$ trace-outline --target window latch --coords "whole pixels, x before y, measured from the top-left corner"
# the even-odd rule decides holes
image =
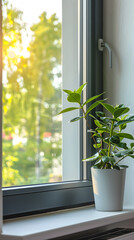
[[[98,50],[101,51],[102,51],[106,48],[108,50],[109,56],[109,67],[112,68],[112,50],[110,46],[105,42],[104,41],[103,39],[98,39]]]

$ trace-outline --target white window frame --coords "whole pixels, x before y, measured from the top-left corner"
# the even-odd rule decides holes
[[[63,122],[63,128],[66,132],[63,144],[64,151],[63,152],[65,159],[63,170],[64,179],[68,179],[68,172],[72,170],[76,165],[75,173],[74,177],[70,172],[70,177],[75,179],[73,181],[50,184],[45,184],[29,186],[7,188],[3,189],[3,204],[4,218],[9,218],[34,214],[61,209],[81,206],[93,203],[92,185],[90,180],[83,180],[82,168],[80,158],[80,144],[83,151],[83,136],[83,131],[78,131],[80,125],[73,126],[73,134],[71,130],[73,141],[73,146],[68,147],[65,141],[70,141],[70,136],[68,133],[66,125],[66,116]],[[73,45],[69,47],[72,58],[70,62],[66,59],[63,64],[63,74],[68,84],[63,86],[64,88],[71,89],[78,88],[80,82],[83,77],[83,47],[81,52],[79,52],[80,56],[79,62],[75,59],[78,55],[78,46],[81,45],[86,44],[86,65],[88,63],[85,74],[87,80],[89,83],[93,76],[96,84],[98,76],[100,81],[100,74],[97,70],[99,69],[102,74],[102,53],[98,52],[96,44],[97,37],[102,38],[102,24],[100,20],[102,17],[102,0],[63,0],[63,6],[67,6],[68,1],[68,6],[72,7],[68,15],[69,20],[73,20],[74,24],[70,30],[74,32],[75,24],[78,24],[80,15],[86,17],[86,28],[83,28],[82,24],[80,24],[79,32],[77,29],[75,34],[79,33],[79,39],[81,43],[75,38],[77,42],[73,41]],[[0,99],[0,130],[2,133],[2,104]],[[92,83],[88,84],[87,94],[91,96]],[[2,94],[2,69],[0,69],[0,90]],[[2,204],[0,207],[0,223],[2,226],[2,220],[3,216],[2,211]],[[85,44],[82,37],[83,35],[83,29],[86,29]],[[86,13],[83,14],[83,3],[86,4]],[[2,202],[2,187],[1,185],[0,198],[0,205]],[[69,53],[69,51],[63,49],[64,55]],[[0,144],[0,154],[2,157],[2,147]],[[64,67],[68,67],[68,64],[70,64],[67,73]],[[0,170],[2,173],[2,164],[0,161]],[[68,150],[70,150],[70,154],[67,158]],[[88,176],[88,172],[86,167],[86,176]],[[78,20],[74,19],[77,15],[78,14]],[[63,98],[64,108],[66,104]],[[68,130],[72,127],[68,124]],[[68,161],[68,169],[65,168]],[[1,47],[0,53],[2,56],[2,49]],[[79,9],[79,13],[76,13],[77,9]],[[0,28],[0,34],[2,35],[2,31]],[[2,47],[2,37],[0,39]],[[62,44],[66,46],[66,41]],[[74,79],[79,79],[75,83]],[[100,24],[100,30],[97,29]],[[65,9],[65,12],[70,9]],[[72,165],[72,160],[75,163]],[[75,69],[74,73],[71,72]],[[2,180],[0,183],[2,186]],[[101,62],[99,66],[99,61]],[[70,119],[69,114],[68,117]]]
[[[72,90],[76,89],[80,86],[80,82],[78,70],[78,40],[79,42],[78,35],[78,28],[79,24],[78,11],[80,2],[77,0],[62,0],[62,13],[63,17],[62,26],[62,49],[63,69],[62,73],[63,79],[63,89],[68,89]],[[75,112],[71,112],[69,113],[63,114],[62,119],[63,119],[62,123],[63,129],[63,165],[62,170],[63,181],[67,181],[80,180],[80,126],[80,122],[70,123],[68,122],[73,118],[80,115],[77,109]],[[63,109],[72,106],[66,101],[66,96],[63,92]]]

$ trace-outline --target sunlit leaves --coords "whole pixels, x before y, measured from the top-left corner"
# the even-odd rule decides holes
[[[93,121],[95,122],[96,126],[100,127],[101,129],[102,125],[98,120]]]
[[[110,133],[110,129],[109,131],[108,127],[100,127],[102,128],[98,128],[95,130],[99,133]]]
[[[134,143],[130,143],[131,148],[133,148],[134,147]]]
[[[128,168],[128,166],[126,165],[120,165],[120,168]]]
[[[96,143],[98,144],[93,144],[93,147],[97,149],[101,148],[101,143]]]
[[[76,93],[79,93],[81,96],[82,91],[83,91],[87,84],[88,83],[86,83],[82,85],[77,89]]]
[[[70,122],[74,122],[78,121],[83,118],[83,116],[81,117],[77,117],[70,120]]]
[[[42,157],[42,175],[41,179],[46,179],[47,183],[49,180],[50,169],[52,169],[53,159],[55,158],[59,161],[62,146],[61,139],[56,140],[55,149],[52,142],[49,143],[44,141],[44,132],[50,132],[54,140],[55,130],[61,137],[60,122],[54,123],[54,118],[61,109],[61,90],[54,86],[54,80],[56,77],[61,78],[61,71],[59,67],[61,63],[61,24],[55,13],[49,17],[47,15],[43,10],[41,15],[31,28],[30,36],[32,36],[27,48],[23,44],[22,34],[27,34],[26,30],[26,26],[22,19],[23,13],[15,8],[7,2],[7,5],[3,4],[3,12],[4,10],[2,25],[3,23],[3,67],[7,77],[6,81],[3,82],[3,100],[4,122],[3,120],[4,133],[8,136],[12,135],[14,138],[19,136],[27,139],[27,143],[14,145],[11,140],[3,139],[3,185],[5,186],[35,183],[36,179],[35,174],[36,160],[37,152],[45,153],[45,157]],[[39,139],[40,145],[38,150],[37,138]],[[23,50],[27,51],[27,57],[23,55],[24,51]],[[6,159],[7,155],[10,159],[10,161]],[[13,156],[15,157],[16,161],[14,161]],[[56,68],[56,74],[54,71]],[[37,137],[38,130],[39,132]]]
[[[110,139],[109,139],[111,143],[115,144],[119,144],[120,142],[120,137],[116,135],[112,135],[114,136],[110,137]]]
[[[99,105],[101,104],[99,103],[101,103],[105,100],[99,100],[101,101],[97,101],[90,105],[91,106],[87,109],[86,114],[86,115]]]
[[[128,149],[127,144],[123,142],[118,143],[117,145],[119,148]]]
[[[68,112],[75,110],[78,110],[80,108],[76,107],[72,107],[64,109],[60,112],[58,113],[60,114]]]
[[[122,107],[124,108],[120,108],[114,111],[114,117],[117,118],[122,115],[128,112],[129,112],[130,109],[127,107],[128,108]]]
[[[80,104],[81,102],[81,96],[82,92],[86,86],[87,83],[86,83],[82,85],[81,85],[78,89],[73,91],[65,89],[63,91],[68,94],[67,98],[68,102],[72,103],[76,103]]]
[[[131,116],[125,119],[126,120],[121,120],[116,123],[115,122],[115,127],[119,127],[118,126],[126,124],[134,121],[134,116]]]
[[[122,130],[126,128],[127,124],[134,121],[134,117],[129,115],[123,115],[127,113],[128,113],[130,109],[122,104],[118,106],[114,107],[112,105],[105,103],[101,102],[103,103],[100,103],[106,110],[112,114],[112,117],[105,116],[107,115],[101,111],[97,111],[96,114],[98,118],[97,120],[94,116],[90,115],[94,120],[94,122],[96,126],[94,136],[96,136],[96,142],[98,138],[100,135],[100,141],[99,143],[98,141],[96,146],[94,143],[94,148],[98,147],[102,149],[99,152],[99,159],[94,165],[96,168],[107,169],[107,168],[112,169],[116,169],[118,170],[123,167],[125,168],[128,166],[124,165],[119,165],[118,163],[127,156],[134,158],[134,149],[133,151],[134,144],[130,142],[130,145],[131,149],[128,148],[127,143],[121,141],[124,139],[134,140],[133,136],[129,133],[122,132]],[[99,145],[98,144],[102,143],[102,141],[105,145]],[[118,160],[118,161],[115,160],[114,156],[119,159]],[[106,145],[107,145],[107,149],[103,147],[105,146]],[[122,149],[121,151],[119,150]]]
[[[133,150],[131,149],[126,149],[128,150],[123,150],[118,152],[118,153],[115,154],[116,157],[121,157],[126,155],[133,154]]]
[[[106,163],[111,162],[115,162],[115,159],[113,157],[103,156],[102,159],[103,162]]]
[[[97,152],[96,154],[86,159],[83,159],[83,161],[95,161],[99,159],[99,153]]]
[[[89,103],[103,95],[105,93],[101,93],[101,94],[94,96],[90,98],[85,102],[84,102],[83,106]]]
[[[83,116],[72,119],[71,122],[77,121],[84,117],[87,122],[87,125],[89,129],[87,130],[90,134],[93,141],[93,146],[97,152],[96,154],[82,161],[95,161],[94,166],[95,168],[104,169],[113,169],[120,170],[124,166],[125,169],[127,165],[119,165],[120,161],[122,161],[127,155],[134,159],[134,144],[130,143],[131,149],[129,149],[126,142],[123,142],[123,138],[124,139],[134,140],[133,136],[129,133],[122,132],[122,130],[126,128],[128,122],[134,122],[134,116],[124,115],[129,112],[130,109],[121,104],[115,107],[109,104],[104,102],[107,99],[101,100],[97,100],[102,94],[97,95],[88,99],[82,105],[81,101],[82,97],[78,94],[83,92],[82,91],[85,86],[82,85],[79,89],[72,92],[65,90],[68,95],[67,101],[72,102],[78,103],[80,108],[83,113]],[[105,111],[96,111],[96,117],[92,112],[98,106],[102,105]],[[95,128],[91,130],[88,121],[89,116],[93,119]],[[86,110],[83,107],[88,104],[89,105]],[[106,115],[108,111],[108,116]]]
[[[96,111],[96,112],[97,117],[101,118],[99,117],[105,117],[105,113],[101,111]]]
[[[117,133],[117,137],[118,136],[121,138],[126,138],[132,140],[134,140],[134,139],[132,135],[128,133]]]
[[[70,93],[67,98],[68,102],[77,103],[81,104],[80,103],[81,97],[79,93]]]
[[[113,115],[114,113],[114,107],[111,105],[106,103],[100,102],[101,105]]]
[[[64,92],[68,94],[72,93],[72,91],[70,90],[63,89]]]

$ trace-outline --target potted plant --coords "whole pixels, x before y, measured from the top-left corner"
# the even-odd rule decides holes
[[[103,100],[98,100],[102,95],[102,94],[92,97],[82,103],[82,94],[84,87],[85,89],[86,84],[83,84],[80,88],[74,91],[66,90],[62,90],[67,94],[67,98],[68,102],[78,104],[78,106],[67,108],[62,110],[59,114],[64,113],[78,109],[82,111],[82,115],[70,120],[70,122],[74,122],[84,118],[87,122],[88,130],[94,142],[93,146],[96,150],[96,153],[83,161],[93,161],[94,163],[91,169],[94,194],[96,209],[102,211],[117,211],[122,210],[123,206],[124,187],[126,170],[127,166],[120,163],[124,158],[128,157],[134,158],[134,140],[133,136],[125,131],[127,124],[134,121],[134,116],[129,114],[130,109],[122,104],[114,107],[114,106],[107,103]],[[91,130],[87,119],[87,115],[93,118],[95,124],[95,128]],[[92,114],[92,110],[96,108],[100,104],[106,111],[96,111],[95,114]],[[91,105],[85,110],[86,104]],[[125,142],[129,138],[129,145]]]

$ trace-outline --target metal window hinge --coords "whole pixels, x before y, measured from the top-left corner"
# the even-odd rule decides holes
[[[110,46],[105,42],[104,41],[103,39],[98,39],[98,47],[99,51],[103,51],[106,47],[107,48],[109,55],[109,67],[112,68],[112,50]]]

